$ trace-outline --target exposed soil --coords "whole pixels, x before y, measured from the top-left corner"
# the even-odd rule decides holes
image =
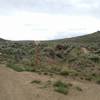
[[[60,76],[52,76],[54,77],[44,75],[40,75],[36,73],[24,72],[17,72],[2,65],[0,67],[0,100],[100,100],[100,85],[99,85],[92,83],[88,82],[84,82],[74,81],[70,79],[63,78]],[[44,85],[34,84],[29,83],[34,80],[38,80],[42,81],[42,84],[46,84],[44,83],[48,81],[63,80],[69,82],[76,86],[79,86],[84,90],[80,92],[76,90],[71,90],[68,95],[64,95],[56,92],[50,87],[46,88],[39,88]]]

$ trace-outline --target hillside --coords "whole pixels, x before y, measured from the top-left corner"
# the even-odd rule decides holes
[[[69,41],[75,42],[79,42],[84,43],[84,42],[88,43],[95,42],[100,42],[100,31],[97,31],[97,32],[90,34],[82,36],[81,36],[74,38],[70,39]]]
[[[58,74],[60,75],[69,77],[80,80],[86,80],[98,82],[100,81],[100,58],[100,31],[87,35],[73,38],[59,40],[47,41],[41,41],[38,47],[35,43],[34,41],[10,41],[2,39],[0,39],[0,63],[5,64],[6,64],[6,66],[18,71],[28,71],[48,74],[52,75],[53,74]]]
[[[50,43],[51,42],[60,43],[63,42],[61,43],[65,42],[78,43],[78,44],[81,43],[89,43],[87,44],[91,43],[98,42],[96,43],[100,42],[100,31],[99,31],[86,35],[76,37],[70,38],[61,39],[59,40],[48,41],[46,41]]]
[[[68,38],[60,40],[44,41],[40,41],[40,42],[37,46],[35,41],[10,41],[2,39],[0,39],[0,76],[1,74],[0,81],[0,98],[3,100],[51,100],[49,99],[56,100],[67,100],[65,99],[72,100],[99,100],[100,96],[100,92],[99,94],[100,88],[100,33],[99,31],[94,33],[78,37],[72,38]]]

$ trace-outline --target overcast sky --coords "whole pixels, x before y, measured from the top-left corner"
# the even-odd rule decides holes
[[[44,40],[61,38],[70,37],[86,34],[94,32],[100,29],[100,0],[0,0],[0,37],[7,39],[14,40]]]

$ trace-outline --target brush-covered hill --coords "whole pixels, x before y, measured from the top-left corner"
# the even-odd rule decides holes
[[[41,73],[50,74],[58,74],[62,75],[66,77],[76,78],[80,80],[86,80],[100,82],[100,31],[97,31],[97,32],[90,34],[82,36],[66,39],[49,41],[41,41],[39,45],[37,47],[34,41],[10,41],[2,39],[0,39],[0,63],[6,64],[7,67],[10,67],[18,71],[33,71]]]
[[[96,42],[100,42],[100,31],[97,31],[97,32],[86,35],[77,37],[75,38],[70,39],[69,41],[75,42],[88,43]]]
[[[65,42],[76,43],[80,44],[78,43],[83,43],[87,44],[96,42],[96,43],[100,42],[100,31],[99,31],[86,35],[81,36],[70,38],[68,38],[57,40],[50,41],[54,43],[55,42],[56,43],[58,43],[61,42],[59,43],[63,42],[61,43]],[[49,41],[48,41],[49,43],[51,42]]]

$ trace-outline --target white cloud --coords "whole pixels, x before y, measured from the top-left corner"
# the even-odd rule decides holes
[[[57,38],[59,36],[57,35],[66,36],[71,36],[68,34],[73,33],[89,33],[94,31],[99,30],[100,26],[100,20],[96,18],[89,16],[73,16],[61,15],[42,13],[23,12],[22,12],[16,12],[16,14],[12,16],[0,16],[0,36],[7,39],[16,40],[20,40],[24,39],[25,40],[45,40],[55,38],[53,37]],[[74,34],[70,35],[73,36],[73,35]],[[57,37],[55,37],[56,35]],[[59,34],[60,33],[62,34]]]

